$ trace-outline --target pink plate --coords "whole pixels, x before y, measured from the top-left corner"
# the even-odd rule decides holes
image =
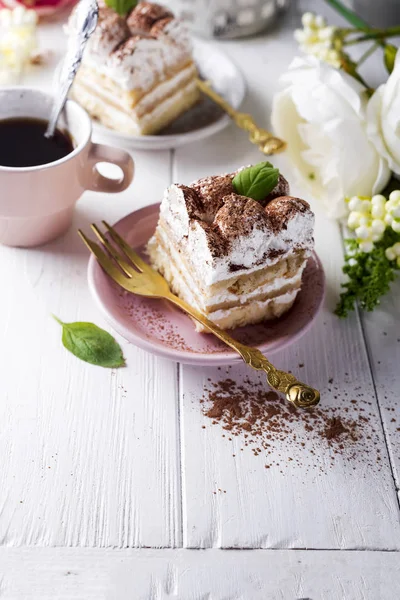
[[[206,365],[225,365],[242,360],[239,356],[212,335],[197,333],[190,318],[165,300],[152,299],[128,293],[115,284],[104,272],[91,255],[88,270],[89,287],[98,304],[113,328],[128,341],[151,353],[187,364]],[[291,310],[280,319],[237,329],[233,333],[235,338],[248,345],[256,346],[268,355],[292,343],[308,330],[320,309],[324,295],[325,282],[323,268],[315,252],[310,258],[304,272],[302,288]],[[141,251],[155,230],[159,212],[159,204],[155,204],[131,213],[115,225],[116,230],[137,250]]]

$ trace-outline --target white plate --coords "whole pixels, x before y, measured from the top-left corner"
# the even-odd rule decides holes
[[[221,95],[235,108],[239,108],[245,96],[246,86],[243,76],[234,63],[222,52],[211,44],[196,38],[193,42],[194,58],[202,77],[209,81],[214,89]],[[137,149],[155,150],[175,148],[182,145],[194,142],[213,135],[227,126],[230,121],[228,116],[221,114],[212,123],[181,133],[139,136],[124,134],[110,129],[94,121],[93,125],[94,133],[104,141],[114,145]],[[179,118],[188,120],[192,111],[197,111],[201,119],[202,106],[198,105]],[[204,102],[209,111],[211,102]],[[192,118],[196,116],[192,114]]]

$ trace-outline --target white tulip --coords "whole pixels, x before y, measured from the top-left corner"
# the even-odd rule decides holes
[[[395,66],[393,71],[385,84],[381,85],[375,92],[369,100],[367,110],[367,131],[370,139],[375,146],[380,155],[386,159],[390,168],[396,175],[400,175],[400,53],[398,52],[396,57]]]
[[[356,196],[372,196],[380,192],[389,180],[390,172],[386,161],[381,158],[367,137],[365,116],[367,100],[364,87],[349,75],[330,66],[311,56],[295,59],[282,79],[286,85],[285,89],[276,95],[273,102],[272,121],[275,132],[288,143],[288,152],[300,177],[307,185],[312,195],[322,200],[329,215],[335,218],[343,218],[347,212],[345,198]]]

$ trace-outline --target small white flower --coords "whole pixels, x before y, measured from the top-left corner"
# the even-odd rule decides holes
[[[366,200],[366,199],[362,201],[360,211],[361,212],[365,214],[369,214],[371,209],[371,204],[370,200]]]
[[[320,39],[322,40],[326,40],[330,41],[333,39],[336,34],[337,30],[335,27],[331,26],[327,26],[322,28],[319,34]]]
[[[363,241],[359,243],[359,247],[361,251],[365,253],[369,253],[373,250],[374,246],[373,242],[371,241]]]
[[[391,261],[395,260],[396,259],[396,255],[392,247],[388,247],[385,251],[385,255],[388,260]]]
[[[355,231],[357,238],[364,240],[368,239],[370,235],[370,232],[368,227],[364,225],[360,225],[362,226],[357,227]]]
[[[363,214],[360,213],[359,224],[362,226],[369,226],[371,221],[369,215]]]
[[[348,218],[347,224],[350,229],[354,229],[360,225],[360,213],[356,212],[351,212]]]
[[[303,14],[302,19],[302,23],[304,27],[311,27],[313,26],[315,22],[315,18],[314,14],[310,12],[307,12]]]
[[[319,15],[316,15],[314,21],[316,27],[318,28],[322,28],[326,26],[326,22],[323,16]]]
[[[372,197],[371,202],[373,206],[382,206],[384,207],[387,201],[385,197],[381,194],[377,194]]]
[[[359,212],[361,208],[362,204],[362,200],[357,196],[353,196],[350,200],[348,204],[349,210],[351,211],[355,211]]]
[[[397,233],[400,233],[400,221],[393,220],[392,225],[391,225],[393,230]]]
[[[392,248],[396,256],[396,257],[400,257],[400,242],[396,242],[393,246]]]
[[[383,219],[386,213],[385,208],[384,206],[377,205],[373,205],[372,208],[371,212],[371,216],[375,219]]]
[[[28,10],[21,5],[19,5],[12,10],[0,10],[0,80],[6,83],[18,77],[26,65],[29,64],[32,54],[37,50],[36,31],[37,16],[34,10]]]
[[[400,205],[391,209],[390,212],[391,216],[395,218],[400,218]]]
[[[390,214],[386,214],[386,215],[384,219],[385,223],[388,225],[392,225],[394,219],[393,218]]]
[[[398,203],[400,203],[400,190],[393,190],[389,196],[389,202],[397,204]]]
[[[300,29],[296,29],[294,33],[294,37],[297,42],[301,45],[303,44],[308,40],[309,36],[308,32],[303,31],[305,30]]]
[[[386,224],[382,220],[378,219],[374,219],[371,224],[371,231],[375,234],[382,235],[386,228]]]

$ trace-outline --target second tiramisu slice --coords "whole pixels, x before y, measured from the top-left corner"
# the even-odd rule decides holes
[[[79,70],[72,89],[72,97],[105,126],[124,133],[136,135],[153,134],[165,127],[199,100],[200,94],[196,83],[197,69],[193,61],[191,40],[186,26],[174,17],[169,10],[158,4],[144,1],[139,3],[129,14],[121,16],[104,4],[100,2],[99,21],[96,29],[89,41]],[[70,20],[69,30],[74,31],[74,12]]]

